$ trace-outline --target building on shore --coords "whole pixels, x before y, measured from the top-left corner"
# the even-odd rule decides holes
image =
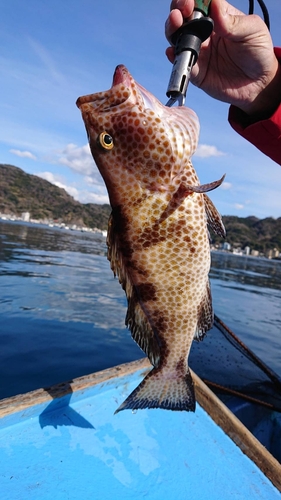
[[[257,250],[252,249],[251,251],[251,255],[254,257],[258,257],[259,255],[259,251]]]
[[[29,222],[30,220],[30,213],[28,212],[22,212],[21,217],[21,219],[25,222]]]
[[[270,259],[278,258],[279,257],[279,253],[280,253],[278,249],[276,248],[272,249],[267,250],[266,255],[267,258]]]
[[[227,242],[226,241],[222,243],[222,249],[226,251],[230,251],[231,249],[231,245]]]

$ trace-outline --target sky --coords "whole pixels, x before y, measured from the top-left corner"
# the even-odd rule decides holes
[[[0,110],[0,162],[18,166],[28,173],[37,175],[63,188],[76,199],[83,203],[108,203],[106,188],[90,153],[80,112],[74,103],[79,96],[106,90],[111,87],[113,73],[117,64],[125,64],[135,79],[157,97],[164,105],[167,101],[166,92],[171,70],[171,66],[165,55],[167,44],[164,33],[164,24],[169,10],[170,0],[106,0],[7,0],[1,3],[0,30],[0,71],[1,75]],[[213,181],[226,174],[226,179],[222,186],[211,193],[211,198],[222,215],[255,216],[260,218],[281,216],[281,167],[260,152],[234,131],[227,122],[228,105],[214,100],[190,84],[188,89],[186,105],[197,112],[201,127],[199,145],[192,161],[202,183]],[[280,44],[281,1],[266,0],[271,20],[271,34],[275,45]],[[232,4],[246,13],[248,8],[248,0],[233,0]],[[261,14],[257,5],[255,12]]]

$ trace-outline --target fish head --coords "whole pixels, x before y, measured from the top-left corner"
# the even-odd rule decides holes
[[[114,73],[112,87],[106,91],[79,97],[76,103],[81,112],[85,125],[92,154],[98,168],[106,184],[112,206],[120,204],[124,197],[142,190],[175,191],[178,186],[178,178],[186,169],[190,158],[195,151],[197,146],[199,133],[199,124],[197,116],[191,109],[184,107],[178,107],[170,108],[163,105],[156,97],[135,81],[124,65],[118,65]]]

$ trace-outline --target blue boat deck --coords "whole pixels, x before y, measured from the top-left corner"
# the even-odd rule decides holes
[[[114,416],[116,408],[141,380],[148,369],[143,367],[134,372],[105,380],[102,376],[94,385],[82,386],[73,392],[72,385],[64,385],[65,396],[52,398],[43,390],[2,401],[0,407],[0,486],[2,500],[30,499],[61,500],[82,500],[142,499],[159,500],[188,499],[205,500],[238,499],[280,500],[280,492],[255,464],[241,450],[212,419],[198,403],[195,413],[154,410],[123,411]],[[60,395],[49,390],[53,397]]]

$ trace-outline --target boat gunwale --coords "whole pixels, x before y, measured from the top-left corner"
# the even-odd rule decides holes
[[[281,465],[241,422],[192,370],[192,375],[194,383],[197,402],[208,414],[212,419],[232,440],[250,460],[252,460],[257,466],[279,491],[281,491]],[[76,393],[106,382],[132,374],[140,370],[150,371],[151,366],[147,358],[142,359],[128,363],[123,364],[84,376],[77,378],[70,382],[66,382],[55,385],[49,388],[39,389],[0,400],[0,419],[16,413],[24,411],[34,406],[50,402],[56,399],[63,398],[69,394]]]

